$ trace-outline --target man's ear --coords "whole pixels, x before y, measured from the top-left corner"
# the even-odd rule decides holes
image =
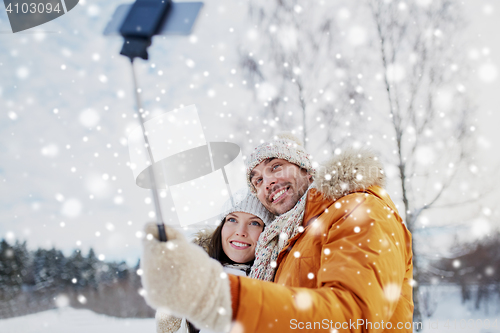
[[[310,184],[314,181],[311,174],[304,168],[300,168],[301,172],[307,173],[306,174],[306,175],[308,179]]]

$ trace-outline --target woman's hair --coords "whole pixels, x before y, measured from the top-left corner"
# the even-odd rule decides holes
[[[223,250],[222,245],[222,229],[226,221],[226,216],[221,221],[217,228],[216,228],[212,234],[210,242],[208,246],[208,255],[212,258],[218,261],[222,264],[239,264],[232,260],[227,256]],[[188,329],[189,333],[198,333],[201,331],[195,327],[191,322],[187,321]],[[254,260],[251,261],[244,264],[249,264],[249,268],[247,272],[247,276],[252,265]],[[265,225],[262,227],[265,228]]]
[[[210,257],[218,261],[222,264],[237,264],[227,256],[223,250],[222,245],[222,229],[226,221],[226,217],[224,217],[218,226],[214,231],[211,236],[211,240],[208,246],[208,253]]]

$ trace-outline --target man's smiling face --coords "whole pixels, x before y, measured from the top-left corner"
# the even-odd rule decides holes
[[[299,168],[297,165],[282,159],[271,158],[263,161],[253,169],[250,175],[250,180],[257,193],[257,197],[262,204],[272,213],[276,215],[280,215],[292,209],[306,191],[309,186],[312,182],[312,176],[304,169]]]

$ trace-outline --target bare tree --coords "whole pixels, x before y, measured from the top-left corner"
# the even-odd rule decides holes
[[[272,1],[255,0],[248,3],[249,18],[253,27],[248,31],[249,41],[240,45],[241,66],[248,86],[253,90],[256,103],[250,106],[249,114],[253,114],[261,119],[256,128],[269,127],[263,131],[290,130],[301,136],[305,145],[314,142],[316,146],[329,151],[339,146],[345,138],[349,138],[350,134],[349,124],[356,120],[361,112],[366,99],[359,84],[359,69],[342,46],[341,29],[337,26],[332,13],[337,10],[336,4],[324,4],[320,6],[315,2],[299,2],[290,0]],[[251,134],[256,135],[255,127]],[[244,123],[248,130],[249,123]]]
[[[354,139],[349,137],[351,131],[361,145],[371,145],[381,152],[386,163],[390,186],[397,186],[398,190],[391,194],[402,206],[400,210],[407,226],[413,235],[415,321],[422,320],[419,283],[425,272],[425,252],[418,242],[418,233],[421,229],[424,213],[436,208],[448,209],[443,212],[449,216],[456,205],[472,202],[478,196],[459,179],[465,175],[469,178],[479,171],[473,164],[473,124],[475,109],[467,90],[468,76],[471,72],[463,53],[463,29],[466,24],[459,4],[451,0],[412,0],[403,2],[384,0],[298,2],[289,0],[269,1],[255,0],[249,2],[249,16],[254,27],[249,33],[255,37],[253,42],[242,44],[240,48],[242,66],[247,84],[254,91],[257,104],[249,106],[248,115],[258,116],[276,127],[278,120],[282,127],[289,128],[298,123],[305,142],[309,141],[308,150],[316,156],[325,146],[330,151]],[[260,123],[255,128],[245,121],[241,126],[256,135],[256,129],[274,131]],[[432,227],[443,227],[453,225],[444,219]],[[349,22],[341,22],[343,16],[352,16]],[[357,30],[361,33],[350,35],[349,31]]]
[[[470,200],[469,195],[461,195],[456,181],[459,174],[469,167],[472,154],[470,139],[473,130],[472,121],[475,110],[468,98],[464,84],[469,71],[460,51],[462,30],[465,24],[458,3],[449,0],[396,2],[376,0],[369,0],[369,4],[379,42],[378,61],[383,73],[383,83],[387,108],[389,112],[390,126],[394,135],[394,147],[393,162],[397,167],[406,225],[415,237],[417,223],[423,212],[443,203],[451,205]],[[421,321],[422,302],[419,283],[422,270],[419,244],[414,241],[414,299],[415,305],[414,320]]]

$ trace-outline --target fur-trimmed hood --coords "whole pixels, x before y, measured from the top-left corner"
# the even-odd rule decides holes
[[[353,149],[351,148],[329,159],[318,167],[314,179],[315,187],[324,194],[327,199],[336,200],[350,193],[358,191],[362,191],[371,186],[376,186],[383,187],[385,184],[385,174],[378,158],[372,151],[365,149]]]
[[[201,247],[208,253],[208,248],[212,238],[213,232],[214,234],[215,229],[211,228],[206,228],[208,229],[202,229],[197,232],[194,236],[192,242],[197,245]]]

